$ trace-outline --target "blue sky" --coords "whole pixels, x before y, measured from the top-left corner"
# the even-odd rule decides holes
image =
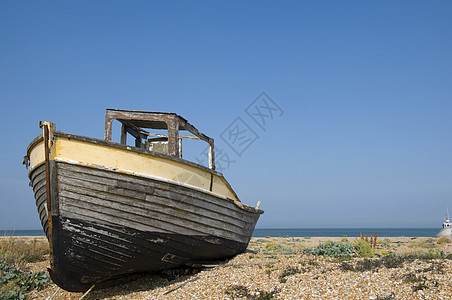
[[[38,122],[43,119],[55,122],[58,130],[103,139],[105,108],[116,108],[176,112],[216,140],[218,146],[235,161],[223,172],[243,202],[253,205],[260,200],[265,213],[257,225],[261,228],[278,227],[440,227],[447,206],[452,206],[452,66],[451,3],[447,1],[246,1],[63,1],[0,1],[0,114],[3,126],[0,177],[0,229],[39,229],[40,225],[25,170],[21,163],[29,142],[40,133]],[[238,117],[259,136],[239,157],[220,136]],[[265,131],[252,120],[245,110],[263,91],[283,110],[266,123]],[[187,158],[194,158],[201,149],[187,154]]]

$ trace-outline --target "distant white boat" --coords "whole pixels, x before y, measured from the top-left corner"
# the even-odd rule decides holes
[[[437,233],[436,237],[451,237],[452,235],[452,223],[450,223],[449,212],[447,208],[447,213],[445,218],[445,222],[443,222],[442,229]]]

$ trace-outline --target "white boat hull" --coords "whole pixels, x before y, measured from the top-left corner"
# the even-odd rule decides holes
[[[451,237],[452,235],[452,228],[448,227],[449,228],[444,228],[439,231],[436,236],[437,237]]]

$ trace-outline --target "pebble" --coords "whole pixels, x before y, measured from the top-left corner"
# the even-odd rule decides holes
[[[226,264],[238,266],[220,267],[204,270],[197,274],[187,276],[183,276],[171,281],[162,278],[158,275],[148,275],[136,281],[116,287],[92,292],[84,300],[105,299],[239,299],[251,299],[264,296],[272,292],[275,299],[368,299],[372,300],[381,299],[450,299],[452,292],[452,260],[419,261],[405,262],[403,267],[390,269],[382,267],[374,271],[359,272],[353,271],[344,271],[340,269],[340,263],[330,258],[308,256],[297,253],[289,255],[276,254],[271,258],[262,251],[256,254],[240,254]],[[28,295],[32,299],[44,299],[53,294],[57,288],[53,283],[44,290]],[[414,288],[420,282],[407,282],[405,279],[407,274],[414,274],[419,277],[425,276],[425,288],[414,292]],[[54,299],[79,299],[82,293],[71,293],[61,290]],[[190,282],[178,289],[165,295],[164,293],[195,277],[199,277],[197,281]],[[441,271],[429,269],[433,263],[442,263],[444,267]],[[285,278],[281,279],[285,271],[296,268],[298,272],[289,273]],[[361,259],[355,258],[347,263],[354,265]],[[234,294],[234,291],[247,291],[248,295]],[[252,265],[242,265],[250,263],[259,263]],[[255,242],[250,245],[256,247]]]

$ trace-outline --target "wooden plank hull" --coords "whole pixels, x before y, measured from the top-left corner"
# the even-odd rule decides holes
[[[55,283],[68,291],[83,291],[89,288],[92,284],[133,273],[161,270],[199,261],[210,261],[227,258],[245,251],[257,221],[262,211],[244,205],[239,202],[186,186],[153,178],[118,172],[114,170],[54,160],[50,162],[52,200],[51,227],[49,224],[46,191],[45,163],[31,170],[30,176],[42,225],[48,238],[51,239],[53,265],[51,275]]]

